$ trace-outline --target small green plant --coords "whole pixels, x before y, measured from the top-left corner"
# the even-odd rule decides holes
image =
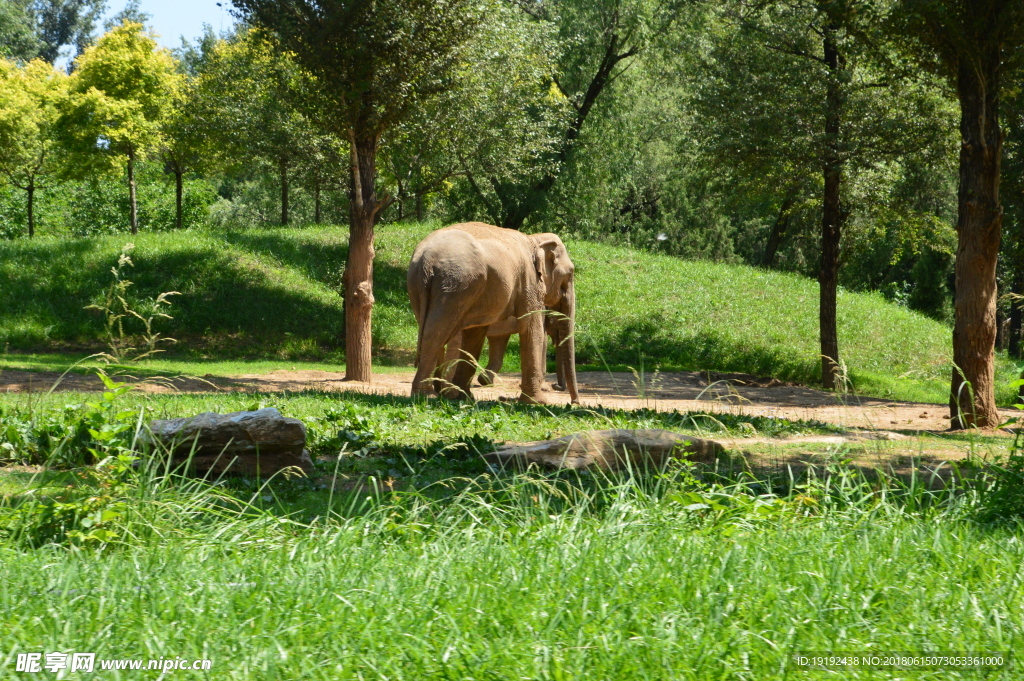
[[[132,389],[130,385],[115,381],[101,371],[96,371],[106,389],[100,400],[88,402],[83,405],[68,404],[56,410],[0,408],[0,462],[31,464],[44,464],[52,468],[66,468],[80,466],[129,451],[138,411],[124,408],[120,399]]]
[[[641,351],[640,356],[639,370],[631,366],[626,366],[632,375],[632,380],[633,387],[638,399],[643,400],[647,400],[659,389],[661,381],[660,370],[656,368],[652,373],[647,373],[645,369],[644,360],[644,355]]]
[[[76,484],[69,484],[64,491],[51,495],[35,490],[26,493],[19,503],[0,506],[0,529],[12,542],[35,546],[51,543],[68,543],[82,546],[104,544],[118,539],[120,535],[116,527],[128,511],[127,496],[132,483],[134,456],[124,453],[105,459],[91,469],[83,469],[75,473]]]
[[[104,318],[104,339],[107,343],[109,352],[103,354],[103,358],[111,362],[120,364],[134,362],[163,351],[157,346],[161,343],[176,343],[176,339],[163,337],[153,329],[154,320],[161,318],[172,319],[163,309],[171,305],[170,296],[180,295],[178,291],[162,292],[156,298],[142,302],[142,309],[136,309],[129,301],[128,291],[134,283],[126,278],[126,268],[135,266],[130,256],[135,244],[129,243],[123,246],[116,265],[110,269],[114,279],[104,294],[102,303],[87,305],[86,309],[100,310]],[[135,318],[142,323],[144,330],[141,335],[143,346],[135,346],[131,336],[125,333],[125,319]]]

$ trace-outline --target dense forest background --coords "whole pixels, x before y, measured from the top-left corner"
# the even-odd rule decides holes
[[[836,23],[828,2],[654,2],[646,1],[479,2],[480,14],[439,97],[432,97],[384,134],[379,157],[379,192],[388,198],[379,220],[474,220],[636,246],[683,257],[754,265],[818,276],[822,241],[823,153],[837,150],[842,164],[839,285],[851,290],[880,290],[887,298],[939,320],[951,321],[956,212],[959,109],[950,83],[924,69],[910,67],[883,13],[886,3],[849,3],[836,37],[843,69],[831,72],[822,49],[822,31]],[[125,176],[132,165],[138,230],[230,229],[282,224],[345,223],[349,220],[348,141],[324,132],[324,110],[302,69],[260,31],[241,22],[229,33],[217,36],[211,29],[170,52],[159,48],[144,28],[147,18],[132,2],[103,28],[97,24],[102,5],[93,0],[0,0],[0,50],[8,60],[1,75],[0,118],[15,119],[32,109],[35,126],[10,124],[0,169],[0,238],[21,238],[30,233],[74,237],[132,230],[133,201]],[[1003,100],[1005,235],[999,273],[1001,293],[1024,291],[1017,235],[1024,215],[1021,145],[1024,101],[1013,86]],[[116,103],[87,101],[102,79],[120,62],[124,71],[118,96],[137,110],[95,125]],[[1019,354],[1020,320],[1004,297],[1000,303],[999,346]],[[839,91],[845,114],[835,140],[825,140],[829,97]],[[125,139],[105,146],[87,142],[120,125]],[[27,176],[24,159],[46,157]],[[27,210],[27,189],[34,181],[32,214]],[[12,153],[18,143],[33,153]]]

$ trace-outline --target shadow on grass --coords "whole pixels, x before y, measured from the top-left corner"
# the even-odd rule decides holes
[[[280,262],[317,281],[325,283],[333,269],[342,267],[348,249],[344,245],[297,242],[273,235],[239,234],[223,236],[256,255],[198,246],[150,247],[145,243],[133,253],[134,265],[126,275],[134,282],[128,297],[134,306],[165,291],[179,291],[169,311],[173,318],[158,321],[157,328],[162,334],[199,347],[213,349],[226,356],[244,356],[275,351],[282,345],[296,348],[292,355],[304,353],[317,358],[317,349],[336,350],[342,345],[343,309],[341,296],[324,296],[323,291],[297,285],[283,285],[273,280],[273,261]],[[8,321],[0,327],[0,340],[16,348],[36,348],[64,342],[95,350],[102,349],[102,314],[84,307],[99,301],[109,285],[116,253],[108,249],[109,240],[85,239],[35,245],[21,243],[0,261],[0,290],[17,294],[0,295],[0,317]],[[376,268],[379,308],[401,308],[411,319],[404,282],[406,270],[379,261]],[[142,331],[128,323],[127,333]]]
[[[269,257],[287,266],[301,271],[306,277],[333,287],[340,281],[340,274],[347,259],[348,249],[347,239],[335,241],[313,240],[298,240],[292,235],[286,236],[274,233],[263,233],[255,231],[229,231],[216,233],[217,238],[233,246],[239,246],[246,250]],[[339,227],[339,237],[344,233]]]
[[[799,361],[779,349],[736,342],[725,335],[712,332],[688,333],[686,329],[676,329],[661,313],[645,319],[627,324],[615,336],[595,337],[586,333],[577,340],[577,362],[581,365],[629,366],[639,369],[642,362],[649,370],[659,365],[664,370],[690,371],[703,370],[738,372],[808,384],[820,383],[820,363],[813,361]]]
[[[0,472],[0,493],[7,494],[20,494],[31,488],[42,490],[50,488],[58,490],[79,481],[72,472],[65,470],[33,470],[18,468],[2,468]]]
[[[250,251],[275,259],[288,266],[299,270],[309,278],[336,289],[340,286],[340,279],[348,254],[348,241],[328,242],[315,240],[305,241],[296,240],[293,236],[249,231],[245,232],[229,232],[217,235],[230,244],[241,246]],[[389,263],[378,257],[374,262],[374,290],[376,307],[407,309],[412,320],[406,288],[406,269]]]
[[[339,292],[337,313],[339,317],[332,325],[333,339],[343,346],[342,336],[344,325],[340,294],[341,278],[348,255],[347,240],[330,241],[316,240],[301,241],[286,235],[248,231],[244,232],[229,232],[218,235],[225,241],[303,272],[305,276]],[[375,319],[373,339],[375,359],[386,365],[410,365],[413,360],[414,350],[410,348],[396,348],[393,337],[396,327],[403,325],[415,329],[415,322],[409,302],[406,285],[406,268],[377,257],[374,263],[374,315]]]

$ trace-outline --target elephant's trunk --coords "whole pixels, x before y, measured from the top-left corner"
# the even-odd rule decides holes
[[[574,283],[571,279],[565,295],[556,308],[556,312],[560,313],[560,317],[556,322],[557,331],[556,336],[556,364],[565,389],[569,392],[571,402],[575,404],[579,402],[576,374],[574,325],[575,319],[575,300]]]

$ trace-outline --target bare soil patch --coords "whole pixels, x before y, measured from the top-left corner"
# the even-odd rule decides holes
[[[808,387],[742,374],[719,374],[712,372],[674,372],[658,373],[640,378],[628,372],[581,372],[578,377],[582,406],[624,409],[651,409],[661,411],[698,411],[799,420],[815,420],[844,427],[882,431],[939,431],[949,428],[948,407],[944,405],[894,401],[851,395],[840,395]],[[414,372],[376,374],[372,383],[345,382],[341,373],[310,370],[294,371],[280,370],[265,374],[141,379],[122,377],[144,391],[153,393],[240,392],[295,392],[310,390],[408,396]],[[62,377],[54,372],[34,372],[0,369],[0,392],[100,391],[104,388],[96,376],[70,373]],[[518,375],[502,374],[494,386],[473,388],[476,400],[514,399],[519,393]],[[568,404],[568,397],[562,393],[552,393],[563,398]]]

